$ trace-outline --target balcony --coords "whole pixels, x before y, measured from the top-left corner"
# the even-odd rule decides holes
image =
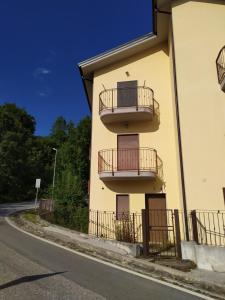
[[[220,51],[217,58],[216,62],[217,68],[218,81],[220,85],[222,90],[225,92],[225,45]]]
[[[157,177],[162,179],[162,162],[158,155],[156,149],[146,148],[141,148],[135,149],[129,148],[131,149],[111,149],[103,150],[99,151],[98,156],[98,170],[100,179],[104,181],[121,180],[152,180],[157,178]]]
[[[159,108],[159,104],[154,98],[154,93],[152,89],[148,87],[142,86],[137,87],[107,89],[101,92],[99,96],[99,114],[101,119],[103,123],[109,123],[129,121],[152,120],[154,116],[158,114]]]

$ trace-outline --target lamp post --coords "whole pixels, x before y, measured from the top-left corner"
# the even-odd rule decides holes
[[[54,169],[53,176],[53,180],[52,195],[52,200],[54,200],[54,194],[55,180],[56,167],[57,155],[57,149],[55,148],[53,148],[51,149],[55,151]]]

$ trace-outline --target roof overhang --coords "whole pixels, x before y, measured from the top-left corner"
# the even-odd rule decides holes
[[[105,52],[81,62],[78,65],[83,82],[84,87],[88,101],[90,109],[92,105],[92,86],[93,76],[94,72],[107,66],[132,56],[143,51],[153,47],[167,40],[168,38],[169,14],[162,14],[164,13],[157,14],[157,9],[169,9],[171,0],[153,0],[153,6],[152,4],[153,14],[153,32],[145,35],[139,38]]]

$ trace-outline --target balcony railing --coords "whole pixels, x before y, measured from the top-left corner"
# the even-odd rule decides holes
[[[98,171],[100,175],[105,175],[107,178],[112,177],[124,178],[135,177],[150,177],[155,178],[156,176],[162,178],[162,161],[157,154],[157,152],[155,149],[147,148],[136,148],[134,149],[111,149],[103,150],[99,151],[98,156]]]
[[[142,113],[148,113],[151,117],[158,113],[159,109],[159,104],[154,98],[154,93],[152,89],[148,87],[142,86],[131,88],[121,88],[107,89],[101,92],[99,96],[99,112],[100,116],[107,114],[107,115],[112,114],[116,115],[117,114],[124,114],[129,113],[129,114],[137,112]]]
[[[218,81],[221,86],[221,87],[224,91],[225,87],[225,45],[220,51],[216,60],[217,69]]]

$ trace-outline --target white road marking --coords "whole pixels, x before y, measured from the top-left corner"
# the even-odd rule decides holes
[[[170,283],[145,275],[113,264],[99,259],[83,253],[77,251],[61,245],[54,242],[41,237],[37,236],[22,229],[16,226],[9,218],[10,217],[5,217],[5,219],[9,225],[16,229],[17,230],[32,237],[42,241],[49,244],[65,250],[88,259],[108,266],[136,276],[152,281],[157,283],[186,293],[200,298],[203,299],[209,300],[213,300],[213,298],[207,296],[193,291],[190,291],[185,288],[180,287]]]

